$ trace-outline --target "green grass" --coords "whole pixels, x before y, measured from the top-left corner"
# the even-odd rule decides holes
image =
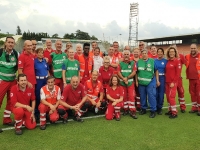
[[[38,127],[34,130],[23,129],[24,133],[22,136],[17,136],[14,134],[14,130],[8,130],[3,132],[0,136],[0,150],[4,150],[13,149],[17,150],[38,149],[45,149],[49,150],[53,149],[64,150],[80,150],[78,149],[87,150],[108,150],[106,149],[120,150],[183,150],[181,149],[188,150],[192,149],[194,150],[198,150],[200,146],[199,138],[200,134],[199,130],[200,118],[195,114],[189,114],[188,112],[191,106],[187,106],[187,112],[183,114],[179,112],[178,118],[173,120],[164,115],[159,116],[157,115],[153,120],[148,117],[149,113],[142,116],[138,115],[139,119],[135,120],[128,116],[122,116],[120,121],[118,122],[114,120],[108,121],[103,117],[91,119],[87,119],[84,123],[80,123],[72,121],[65,124],[60,123],[53,125],[48,125],[46,131],[41,131]],[[185,91],[185,95],[186,103],[190,103],[190,97],[188,91],[188,82],[184,78]],[[1,129],[7,127],[0,125]],[[0,114],[3,114],[3,109],[1,109]],[[167,112],[167,109],[164,109],[164,112]],[[185,76],[184,71],[182,76]],[[165,107],[166,105],[166,101],[165,99]]]

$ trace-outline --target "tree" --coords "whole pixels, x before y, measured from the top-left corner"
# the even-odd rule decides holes
[[[16,35],[22,35],[22,30],[21,32],[20,26],[17,26],[17,30],[15,31],[17,31]]]
[[[52,35],[52,38],[58,38],[58,34],[56,33]]]
[[[77,30],[76,33],[76,39],[85,40],[90,40],[90,37],[88,33],[86,32],[82,32],[84,31]]]
[[[98,40],[98,38],[96,38],[93,34],[92,37],[89,39],[94,40]]]

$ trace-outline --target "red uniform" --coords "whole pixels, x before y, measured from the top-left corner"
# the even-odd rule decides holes
[[[21,128],[22,124],[23,124],[29,129],[34,129],[36,126],[36,122],[33,122],[30,117],[31,115],[31,111],[30,113],[27,109],[19,107],[15,107],[15,104],[18,102],[22,104],[30,106],[30,102],[35,100],[35,95],[34,90],[35,89],[26,87],[25,91],[21,91],[18,86],[19,85],[14,85],[11,89],[10,98],[11,96],[12,111],[14,115],[15,123],[15,129],[17,130]]]
[[[41,100],[45,100],[49,103],[53,105],[55,105],[56,104],[59,99],[60,101],[61,95],[61,91],[59,87],[55,85],[53,90],[51,91],[50,92],[47,85],[45,86],[43,86],[40,91],[40,96]],[[46,124],[46,113],[50,111],[52,109],[46,105],[42,103],[40,103],[39,108],[38,106],[40,113],[40,125],[42,125],[42,126]],[[51,114],[49,115],[50,117],[50,121],[55,122],[59,119],[59,116],[57,110],[55,111]]]
[[[154,59],[158,58],[157,54],[155,55],[150,54],[152,53],[148,53],[148,57]]]
[[[103,90],[103,86],[101,82],[98,80],[97,81],[95,85],[92,83],[92,80],[87,80],[85,83],[84,88],[85,86],[85,93],[87,93],[87,96],[91,98],[92,99],[97,103],[99,102],[99,94],[104,92]],[[93,103],[89,102],[90,105],[93,105],[91,104]]]
[[[119,63],[119,60],[117,56],[116,58],[114,54],[112,57],[110,56],[109,55],[110,59],[110,64],[115,64]],[[114,74],[117,74],[118,70],[117,72],[117,67],[112,69],[114,69]]]
[[[117,59],[118,58],[119,61],[122,57],[122,53],[120,52],[115,52],[114,55]]]
[[[189,79],[189,90],[191,98],[192,104],[192,109],[190,110],[195,111],[199,111],[200,113],[200,93],[199,95],[200,91],[200,80],[197,67],[197,63],[200,67],[200,54],[198,54],[194,57],[193,57],[189,54],[187,55],[186,56],[186,71],[187,79]]]
[[[184,111],[185,111],[186,108],[184,96],[184,89],[182,80],[181,73],[178,81],[177,89],[178,93],[178,98],[180,105],[180,109]],[[181,72],[182,70],[182,65],[186,64],[185,63],[185,60],[184,55],[180,54],[179,55],[178,61],[179,59],[181,66]]]
[[[72,106],[76,106],[75,105],[80,103],[81,102],[83,97],[85,97],[86,94],[84,92],[84,88],[82,84],[79,84],[76,89],[73,89],[71,85],[72,84],[68,84],[64,89],[61,97],[61,100]],[[87,111],[81,106],[81,109],[77,112],[74,113],[78,115],[78,116],[82,116],[83,113]],[[59,105],[59,107],[57,108],[67,110],[69,109],[64,107],[65,106]]]
[[[100,66],[98,80],[103,84],[103,88],[106,88],[108,86],[109,82],[110,79],[114,72],[114,69],[112,67],[108,67],[108,70],[105,70],[104,67],[103,65],[101,68]]]
[[[178,82],[178,80],[180,76],[181,70],[181,65],[178,59],[174,58],[176,59],[170,60],[169,59],[166,65],[165,74],[165,83],[166,81],[165,87],[165,91],[169,107],[169,111],[171,111],[173,115],[176,115],[177,113],[175,97],[176,97],[176,93]],[[174,83],[174,87],[170,88],[170,84],[173,83]]]
[[[48,58],[49,71],[51,75],[53,75],[52,64],[52,56],[51,58],[50,54],[55,51],[52,49],[50,51],[46,48],[44,51],[44,55],[43,53],[44,58]]]
[[[35,71],[34,66],[34,56],[32,54],[28,54],[25,50],[19,57],[18,60],[18,68],[21,69],[22,69],[22,71],[27,77],[28,82],[29,82],[34,86],[36,83]]]
[[[110,101],[109,102],[106,113],[105,115],[107,120],[112,120],[114,117],[119,118],[120,116],[120,110],[123,106],[123,101],[118,103],[114,106],[112,106],[112,103],[114,102]],[[124,92],[123,87],[119,86],[115,89],[112,89],[114,88],[108,86],[107,89],[106,94],[110,96],[111,98],[116,99],[121,99],[119,98],[124,96]]]

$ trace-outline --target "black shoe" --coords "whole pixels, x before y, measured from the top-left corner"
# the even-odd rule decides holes
[[[137,107],[136,110],[138,112],[142,111],[140,110],[142,109]]]
[[[124,111],[123,113],[123,117],[124,116],[128,115],[129,112],[128,111]]]
[[[171,111],[167,111],[169,112],[165,113],[165,115],[171,115],[173,113]]]
[[[41,130],[45,130],[46,129],[46,125],[41,125],[40,128]]]
[[[74,117],[73,120],[79,122],[84,122],[84,120],[80,118],[81,117],[77,115],[77,116]]]
[[[68,123],[68,118],[63,118],[63,122],[64,124]]]
[[[162,115],[162,109],[158,109],[157,112],[158,115]]]
[[[18,135],[22,135],[22,133],[23,133],[21,129],[17,130],[15,130],[15,134]]]
[[[184,113],[185,113],[185,110],[181,109],[181,112]]]
[[[129,115],[134,119],[138,119],[138,118],[135,112],[133,112]]]
[[[0,133],[4,132],[3,131],[0,127]]]
[[[197,112],[197,115],[200,116],[200,112]]]
[[[142,110],[138,113],[141,115],[142,115],[146,114],[146,110],[144,109],[140,109]]]
[[[150,115],[149,116],[150,118],[154,118],[156,116],[156,112],[151,111]]]
[[[118,117],[114,119],[117,121],[120,121],[120,117]]]
[[[199,111],[196,110],[190,110],[189,113],[195,113]]]
[[[171,119],[177,118],[178,116],[176,114],[172,114],[168,117]]]

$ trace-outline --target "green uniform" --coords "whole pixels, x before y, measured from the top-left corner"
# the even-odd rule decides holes
[[[70,83],[71,77],[75,76],[79,76],[79,72],[80,68],[79,62],[76,60],[70,61],[72,60],[66,59],[68,60],[64,60],[63,65],[63,70],[66,70],[66,74],[65,75],[66,79],[66,83]]]
[[[4,49],[2,52],[2,54],[0,58],[0,80],[8,81],[12,81],[15,80],[17,68],[17,59],[13,51],[9,56],[8,54],[8,60],[10,61],[6,61],[6,53]]]
[[[133,71],[133,69],[135,65],[134,61],[129,62],[131,63],[120,62],[119,66],[120,64],[121,73],[123,77],[128,77]],[[123,82],[125,81],[120,81],[120,84],[123,86],[128,86],[132,85],[133,81],[133,77],[132,79],[128,79],[128,85]]]
[[[62,78],[62,65],[65,59],[66,60],[67,59],[67,55],[66,54],[62,52],[61,54],[57,54],[54,52],[52,53],[51,54],[52,59],[53,73],[55,78]]]
[[[138,70],[137,73],[138,79],[138,83],[141,85],[148,85],[151,81],[154,76],[154,59],[148,58],[148,60],[147,61],[141,60],[143,59],[138,60],[137,66]]]

